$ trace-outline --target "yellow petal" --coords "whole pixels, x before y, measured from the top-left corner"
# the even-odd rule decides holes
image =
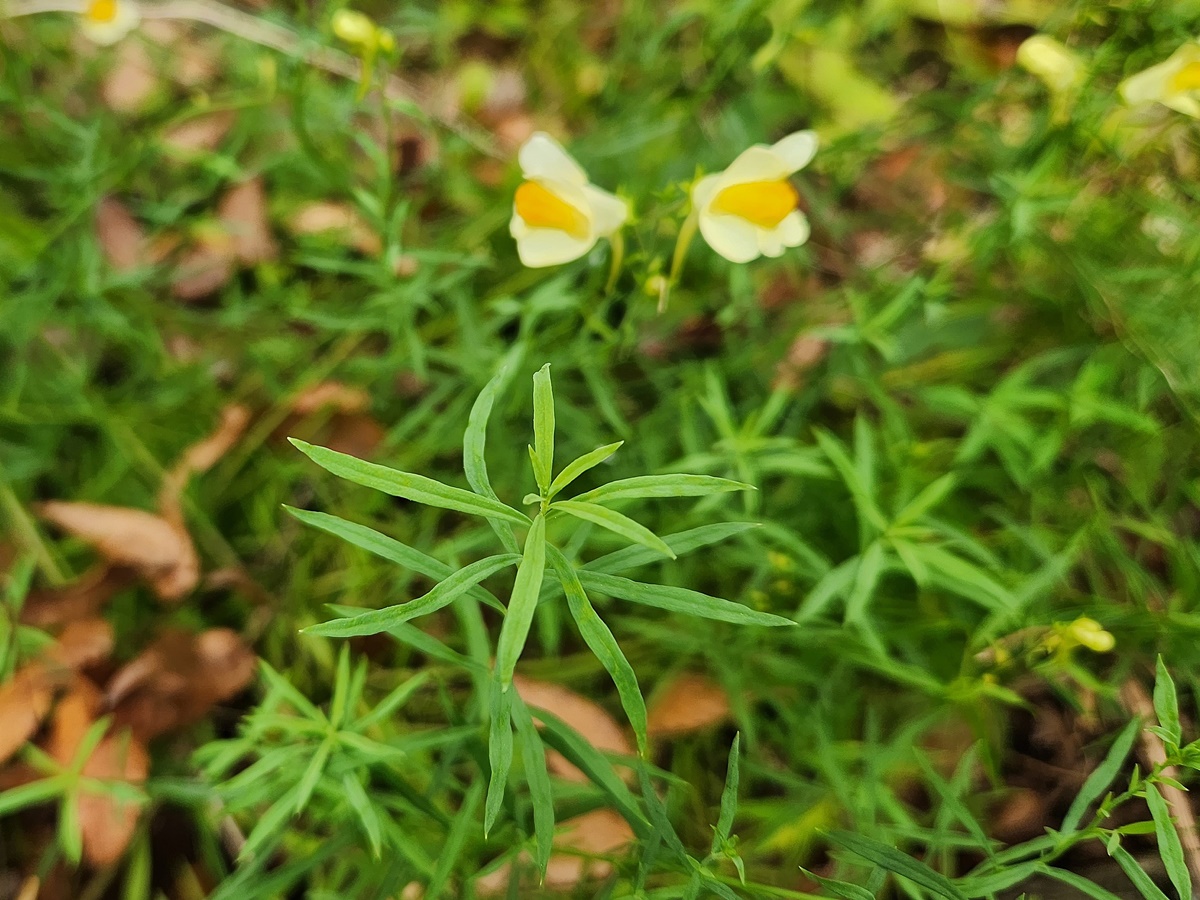
[[[1187,92],[1200,89],[1200,62],[1194,61],[1186,64],[1170,77],[1169,87],[1172,92]]]
[[[86,9],[85,16],[88,20],[94,23],[110,23],[114,21],[117,15],[118,7],[117,0],[91,0]]]
[[[797,207],[798,195],[791,183],[785,180],[749,182],[732,185],[721,190],[712,201],[711,210],[720,214],[735,215],[762,228],[774,228]]]
[[[526,181],[521,184],[515,192],[514,205],[516,213],[531,227],[554,229],[565,232],[577,238],[585,238],[589,232],[589,220],[582,212],[542,185],[533,181]]]

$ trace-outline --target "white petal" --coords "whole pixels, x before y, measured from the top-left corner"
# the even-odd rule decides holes
[[[769,257],[778,257],[782,255],[784,250],[784,244],[779,234],[777,229],[758,229],[758,247],[762,255]]]
[[[693,206],[698,210],[705,210],[721,186],[724,172],[712,175],[705,176],[693,185],[691,195]]]
[[[799,247],[809,239],[811,229],[807,219],[799,210],[795,210],[786,216],[776,227],[775,231],[783,245],[787,247]]]
[[[105,46],[114,44],[126,36],[140,24],[141,17],[139,8],[136,3],[129,0],[117,0],[114,18],[107,22],[95,22],[82,15],[79,24],[80,32],[94,43]]]
[[[731,184],[760,181],[776,181],[788,177],[792,171],[786,161],[771,148],[764,145],[754,145],[741,153],[724,172],[721,187]]]
[[[759,256],[758,228],[746,220],[734,215],[718,215],[702,211],[699,217],[699,228],[705,239],[714,251],[732,262],[741,263],[749,262]]]
[[[1136,105],[1157,101],[1164,97],[1169,79],[1178,71],[1180,67],[1169,60],[1134,75],[1122,82],[1119,87],[1119,92],[1127,104]]]
[[[579,165],[554,139],[544,132],[536,132],[523,144],[518,153],[518,162],[526,179],[551,180],[582,186],[588,182],[587,175]]]
[[[510,233],[516,241],[519,257],[524,265],[531,268],[538,268],[562,264],[582,257],[595,245],[597,238],[595,233],[581,239],[557,229],[531,227],[517,214],[510,221]]]
[[[1197,100],[1194,94],[1189,92],[1184,94],[1176,94],[1165,97],[1162,100],[1163,104],[1179,112],[1194,118],[1200,119],[1200,101]]]
[[[789,168],[789,173],[793,173],[805,167],[816,154],[818,147],[818,138],[816,133],[812,131],[799,131],[789,135],[772,145],[771,150],[785,162]]]
[[[594,233],[601,236],[610,236],[621,228],[628,219],[629,209],[625,201],[608,192],[589,184],[581,187],[590,207],[591,226]]]

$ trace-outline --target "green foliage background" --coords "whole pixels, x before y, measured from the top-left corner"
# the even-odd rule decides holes
[[[589,759],[590,785],[552,785],[558,818],[621,799],[652,823],[612,878],[580,895],[672,897],[703,888],[730,896],[802,897],[800,870],[836,848],[840,876],[904,896],[1000,896],[1064,848],[1050,841],[996,865],[1023,878],[945,886],[923,868],[887,885],[851,861],[897,846],[952,878],[1001,849],[985,833],[1014,739],[1011,714],[1031,676],[1067,708],[1089,701],[1116,730],[1126,719],[1115,690],[1162,655],[1190,714],[1197,662],[1198,261],[1196,124],[1165,109],[1136,119],[1122,110],[1115,85],[1197,34],[1195,2],[936,4],[918,0],[537,4],[461,0],[368,10],[396,32],[402,72],[486,88],[502,64],[519,67],[535,122],[561,133],[596,184],[617,189],[635,205],[623,275],[608,295],[606,250],[558,270],[522,270],[506,230],[517,167],[480,179],[486,155],[407,106],[386,113],[392,129],[436,134],[436,153],[403,168],[379,139],[379,101],[294,61],[224,38],[217,86],[203,93],[165,87],[132,118],[107,111],[96,93],[110,51],[81,55],[66,17],[0,21],[0,74],[0,505],[10,539],[33,555],[42,582],[83,572],[90,552],[41,529],[29,510],[45,497],[150,507],[164,468],[235,400],[265,412],[242,443],[189,491],[187,517],[208,568],[243,564],[272,597],[265,609],[234,590],[207,593],[166,612],[141,589],[120,595],[109,610],[122,647],[135,648],[166,623],[251,629],[268,670],[243,730],[206,722],[190,745],[156,748],[150,797],[189,810],[207,865],[227,874],[220,896],[392,896],[413,880],[434,894],[469,896],[473,877],[533,841],[536,800],[517,776],[489,838],[481,826],[489,765],[483,681],[500,618],[456,603],[438,622],[442,649],[397,641],[365,663],[300,630],[332,617],[326,605],[379,608],[423,595],[433,583],[287,517],[284,504],[364,523],[457,569],[494,551],[487,523],[332,479],[272,435],[299,389],[332,377],[367,389],[386,436],[375,461],[462,488],[462,438],[473,402],[507,357],[515,375],[493,408],[486,455],[493,488],[511,506],[536,487],[527,463],[532,373],[552,364],[560,462],[620,439],[626,444],[578,487],[649,473],[686,472],[736,479],[757,491],[631,504],[623,509],[661,537],[716,522],[762,523],[702,552],[645,566],[638,578],[704,592],[800,622],[780,630],[721,624],[593,596],[647,693],[677,670],[706,671],[729,692],[741,746],[735,845],[713,843],[733,733],[719,730],[683,739],[627,788]],[[211,228],[219,192],[249,174],[262,174],[277,222],[311,199],[352,202],[384,242],[379,257],[358,256],[327,240],[281,236],[281,256],[235,278],[209,303],[172,301],[165,267],[118,275],[103,262],[91,218],[101,197],[118,195],[153,232]],[[665,315],[643,288],[667,267],[690,178],[722,167],[745,146],[812,125],[824,145],[798,182],[814,238],[782,259],[734,267],[696,241]],[[622,715],[615,688],[558,601],[541,603],[519,671],[564,683]],[[1037,30],[1071,44],[1089,75],[1066,120],[1055,122],[1046,88],[1025,70],[997,65],[1005,43]],[[181,160],[160,139],[169,126],[223,108],[238,114],[219,149]],[[935,773],[922,747],[947,722],[971,728],[981,772]],[[251,828],[266,821],[255,862],[236,869],[220,855],[211,795]],[[1038,651],[1038,636],[1088,615],[1116,637],[1113,653]],[[614,535],[549,522],[547,539],[580,562],[623,546]],[[366,736],[312,767],[325,717]],[[329,8],[263,11],[326,42]],[[804,371],[789,370],[788,352],[801,337],[827,351]],[[997,641],[1018,651],[1007,665],[984,653]],[[177,335],[196,342],[187,359],[170,352]],[[551,726],[542,739],[575,747]]]

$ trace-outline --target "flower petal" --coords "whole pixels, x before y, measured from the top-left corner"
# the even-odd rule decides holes
[[[129,0],[115,0],[115,15],[108,21],[95,21],[86,15],[80,16],[79,27],[82,34],[94,43],[104,46],[115,44],[137,28],[141,20],[140,10],[136,3]]]
[[[558,142],[544,132],[536,132],[524,143],[518,152],[518,162],[526,179],[549,180],[562,182],[579,186],[587,184],[588,180],[586,173]]]
[[[789,168],[789,174],[804,168],[816,154],[819,142],[817,134],[813,131],[807,130],[793,133],[783,138],[771,146],[771,150],[785,162]]]
[[[582,190],[591,208],[592,229],[595,234],[607,237],[619,230],[628,219],[629,209],[626,202],[609,192],[589,184],[583,186]]]
[[[705,176],[694,184],[691,191],[691,197],[694,208],[703,211],[715,196],[720,188],[724,173],[719,173]]]
[[[769,257],[778,257],[783,254],[785,247],[777,229],[758,229],[757,237],[758,239],[758,248],[762,255]]]
[[[597,238],[594,232],[583,238],[578,238],[564,231],[546,228],[531,228],[519,215],[514,215],[510,221],[510,233],[516,241],[519,257],[524,265],[531,268],[537,268],[563,264],[582,257],[595,245]]]
[[[714,251],[732,262],[741,263],[749,262],[760,255],[758,235],[758,228],[746,220],[734,215],[718,215],[701,211],[699,218],[699,228],[705,239]]]
[[[811,230],[808,220],[799,210],[795,210],[783,219],[775,230],[784,247],[790,248],[800,246],[809,240]]]
[[[1118,89],[1125,102],[1131,105],[1136,105],[1158,101],[1166,94],[1167,83],[1174,71],[1180,68],[1169,60],[1132,75],[1121,83]]]
[[[723,173],[721,187],[742,182],[767,181],[781,180],[789,176],[792,171],[786,161],[771,148],[765,145],[754,145],[741,153]]]
[[[1192,92],[1180,94],[1173,94],[1162,98],[1161,102],[1169,108],[1194,118],[1200,119],[1200,102]]]

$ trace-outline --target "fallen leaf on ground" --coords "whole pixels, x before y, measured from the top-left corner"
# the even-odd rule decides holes
[[[114,647],[114,634],[112,626],[103,618],[93,617],[70,622],[64,629],[53,646],[47,651],[47,658],[57,664],[73,670],[77,670],[87,668],[105,660],[110,656]]]
[[[195,635],[179,632],[168,632],[112,676],[106,688],[106,702],[114,711],[114,721],[129,726],[138,738],[147,741],[159,735],[193,723],[205,717],[213,706],[234,696],[251,682],[257,667],[257,658],[237,633],[229,629],[217,628]]]
[[[286,221],[286,226],[293,235],[329,235],[345,246],[350,247],[367,256],[376,256],[382,252],[382,244],[380,238],[369,226],[356,209],[346,204],[324,201],[318,201],[299,207]]]
[[[218,462],[239,440],[250,421],[250,410],[236,403],[222,409],[218,424],[212,432],[185,450],[170,471],[164,476],[159,495],[159,511],[168,520],[182,523],[181,495],[192,475],[205,472]]]
[[[300,416],[309,415],[329,407],[341,412],[359,412],[370,406],[370,396],[362,389],[334,381],[316,383],[304,389],[291,400],[290,408],[292,412]]]
[[[106,197],[98,203],[95,218],[96,236],[102,251],[110,266],[117,271],[129,271],[145,264],[145,235],[143,229],[124,205],[114,198]]]
[[[161,141],[170,149],[184,156],[215,150],[220,144],[234,123],[236,117],[232,111],[219,111],[190,119],[167,130],[162,136]]]
[[[142,510],[82,502],[47,501],[35,508],[41,517],[90,544],[110,562],[131,567],[150,583],[161,600],[177,601],[194,588],[199,579],[199,561],[189,536],[182,528],[162,517]]]
[[[728,696],[723,688],[703,675],[692,673],[682,673],[667,686],[656,693],[647,711],[648,722],[647,731],[651,736],[677,735],[701,730],[724,721],[729,717],[730,709]]]
[[[588,857],[611,856],[634,841],[632,829],[620,815],[609,809],[599,809],[562,822],[554,841],[555,850],[549,860],[544,885],[548,889],[559,891],[571,890],[586,879],[599,879],[607,877],[612,872],[612,864],[606,860]],[[475,880],[473,884],[476,893],[481,896],[498,895],[507,889],[512,876],[512,864],[506,864],[495,871]],[[523,854],[521,859],[528,860],[527,854]]]
[[[580,734],[596,749],[606,753],[633,756],[634,750],[625,733],[609,713],[596,703],[560,685],[516,675],[513,679],[513,684],[522,700],[531,708],[545,710],[555,715]],[[546,756],[548,768],[555,774],[572,781],[587,782],[587,776],[555,751],[548,750]]]
[[[137,41],[121,41],[115,49],[116,55],[114,65],[104,77],[101,86],[101,94],[107,106],[116,112],[131,113],[142,109],[154,93],[160,82],[155,67],[142,43]]]
[[[134,571],[128,567],[111,565],[104,561],[93,566],[74,582],[60,587],[39,589],[30,593],[21,609],[21,622],[42,629],[47,629],[76,620],[92,616],[101,610],[116,593],[134,583],[136,579]]]
[[[33,663],[20,669],[8,680],[0,684],[0,764],[8,759],[35,734],[48,713],[55,693],[55,681],[49,669],[40,663]]]
[[[236,255],[232,241],[225,235],[208,234],[201,237],[198,243],[190,249],[178,260],[171,284],[172,297],[186,302],[204,299],[226,285],[232,279]]]
[[[275,258],[278,254],[278,248],[271,233],[266,210],[266,198],[261,178],[254,178],[233,187],[222,197],[218,209],[218,216],[229,232],[236,258],[245,265],[255,265]]]

